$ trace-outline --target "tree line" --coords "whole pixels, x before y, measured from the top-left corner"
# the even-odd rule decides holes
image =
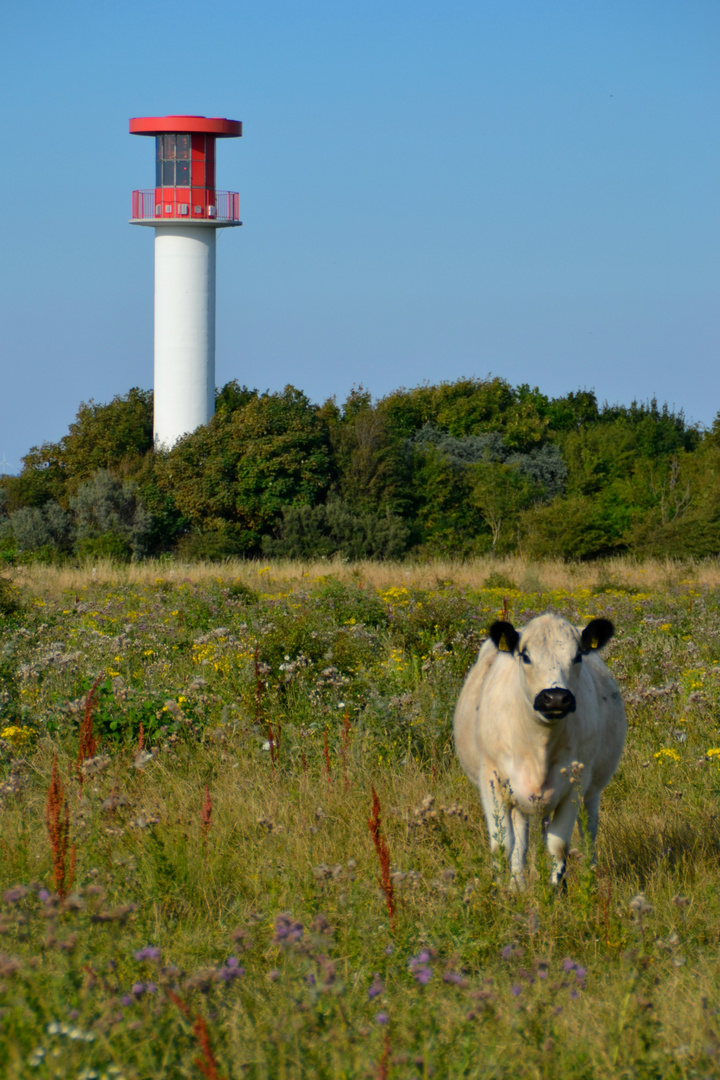
[[[29,450],[19,476],[0,476],[0,555],[6,559],[62,560],[102,556],[131,560],[173,551],[181,558],[216,559],[228,556],[310,558],[339,555],[349,559],[454,556],[512,552],[583,560],[623,553],[645,556],[706,556],[720,553],[720,413],[709,431],[686,423],[683,414],[652,401],[627,406],[599,404],[593,391],[581,390],[553,399],[526,384],[514,387],[501,378],[489,377],[399,389],[375,401],[364,388],[355,388],[341,405],[334,398],[315,405],[297,388],[261,393],[232,381],[217,391],[213,420],[165,452],[152,451],[152,392],[134,389],[107,404],[83,403],[64,438]]]

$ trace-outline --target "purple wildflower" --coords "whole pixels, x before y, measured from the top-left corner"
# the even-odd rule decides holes
[[[501,951],[501,956],[503,960],[510,960],[514,953],[514,949],[512,945],[505,945]]]
[[[381,1025],[387,1024],[389,1021],[389,1015],[385,1012],[379,1012],[376,1016],[376,1022]]]
[[[138,998],[142,996],[145,992],[146,987],[144,983],[140,982],[135,982],[131,989],[131,993],[134,997]]]
[[[426,985],[430,980],[432,973],[431,969],[428,965],[432,962],[433,955],[430,949],[422,949],[417,956],[411,958],[408,964],[408,968],[417,982],[421,985]]]
[[[149,994],[153,994],[157,992],[157,985],[151,982],[148,982],[145,987],[145,991]]]
[[[42,903],[46,903],[50,898],[51,894],[48,890],[43,888],[38,893],[38,898]]]
[[[572,1000],[578,1000],[580,996],[577,990],[577,989],[574,988],[570,990],[570,994],[569,995]]]
[[[578,965],[573,961],[567,957],[563,959],[561,966],[566,973],[568,973],[577,970]]]
[[[161,952],[159,948],[150,946],[147,946],[133,954],[136,961],[140,962],[148,960],[156,961],[160,958]]]
[[[120,1000],[122,1005],[126,1007],[132,1005],[135,999],[131,996],[126,994],[122,996]]]
[[[367,992],[370,1000],[384,993],[385,989],[384,985],[378,973],[374,973],[373,981]]]
[[[303,925],[299,922],[293,920],[291,916],[286,913],[282,913],[276,917],[274,925],[275,929],[274,942],[277,944],[288,944],[299,942],[303,936],[304,930]]]
[[[522,987],[518,984],[514,984],[511,989],[512,996],[517,998],[522,992]]]
[[[315,976],[313,972],[309,972],[305,978],[306,983],[310,986],[316,986],[316,980]]]
[[[452,971],[446,971],[443,975],[443,982],[450,983],[456,985],[463,982],[463,978],[458,972]]]
[[[9,904],[14,904],[23,899],[30,891],[26,886],[20,885],[16,885],[6,891],[3,897],[4,901]]]
[[[394,950],[392,945],[387,945],[384,951],[386,956],[390,956],[392,955]]]

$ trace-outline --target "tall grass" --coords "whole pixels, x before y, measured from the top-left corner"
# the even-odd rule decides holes
[[[6,692],[1,744],[2,856],[0,863],[0,1069],[9,1077],[356,1077],[709,1077],[718,1071],[720,794],[720,599],[714,589],[683,576],[630,593],[615,566],[594,595],[589,585],[549,587],[549,570],[537,569],[543,592],[436,578],[359,580],[350,567],[282,580],[275,567],[213,567],[205,577],[89,578],[71,583],[26,575],[25,609],[3,628],[6,657],[17,694]],[[450,725],[452,705],[485,628],[506,600],[517,623],[550,605],[579,622],[590,614],[611,617],[619,631],[606,653],[627,698],[630,729],[626,754],[602,806],[597,866],[577,837],[564,894],[550,888],[540,823],[534,825],[528,889],[519,894],[493,872],[479,800],[453,759]],[[61,832],[67,806],[67,830],[53,846],[46,822],[47,791],[55,784]],[[57,879],[57,843],[76,849],[75,884]],[[78,781],[79,739],[100,738]],[[86,697],[100,670],[106,672],[89,712]],[[239,574],[256,594],[232,590]],[[283,733],[271,754],[268,727]],[[378,859],[378,838],[385,842],[386,867]]]

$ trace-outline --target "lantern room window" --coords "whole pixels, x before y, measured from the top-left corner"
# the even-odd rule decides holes
[[[156,136],[156,187],[214,187],[214,161],[215,141],[214,136],[167,133]]]

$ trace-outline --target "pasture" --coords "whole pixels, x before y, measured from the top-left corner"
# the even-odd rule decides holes
[[[0,815],[0,1071],[9,1078],[349,1078],[705,1078],[720,1071],[720,817],[720,572],[717,565],[600,563],[577,568],[508,560],[501,563],[401,565],[162,564],[77,570],[24,566],[11,571],[17,590],[0,591]],[[564,892],[551,889],[539,824],[532,833],[528,888],[515,893],[507,874],[494,881],[480,802],[454,757],[450,718],[462,681],[491,622],[506,613],[518,627],[548,607],[583,625],[595,615],[612,619],[617,633],[603,652],[626,700],[629,728],[624,758],[603,799],[596,867],[576,834]]]

